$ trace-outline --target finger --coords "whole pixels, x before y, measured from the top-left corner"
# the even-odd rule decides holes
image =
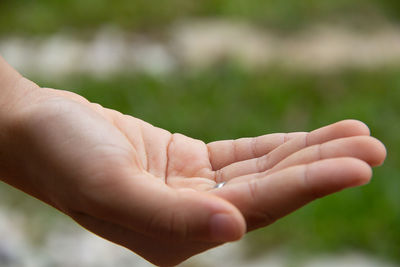
[[[380,141],[375,138],[368,136],[355,136],[357,137],[352,137],[337,139],[321,144],[308,147],[291,155],[280,162],[267,172],[270,174],[288,167],[310,163],[323,159],[343,157],[350,157],[357,158],[366,162],[371,166],[376,166],[381,165],[386,157],[386,148]]]
[[[369,182],[372,174],[370,166],[366,163],[360,160],[353,158],[335,158],[314,162],[310,164],[290,167],[259,179],[253,179],[249,182],[237,183],[229,185],[217,190],[214,190],[214,194],[227,200],[233,204],[241,211],[245,218],[248,226],[248,230],[252,230],[269,224],[303,206],[311,201],[346,188],[362,185]]]
[[[371,166],[376,166],[381,165],[386,157],[386,148],[380,141],[375,138],[368,136],[357,136],[345,138],[337,139],[321,144],[308,147],[301,150],[291,155],[280,162],[272,168],[263,173],[255,175],[247,175],[235,178],[230,180],[230,183],[248,182],[257,177],[263,177],[286,168],[298,165],[302,165],[318,161],[324,159],[346,157],[351,157],[359,159],[366,162]]]
[[[354,120],[346,120],[323,127],[306,134],[297,137],[281,145],[274,150],[267,154],[258,158],[248,160],[240,162],[234,163],[216,172],[216,182],[228,181],[233,178],[249,174],[263,172],[273,167],[281,161],[292,154],[306,147],[327,142],[335,139],[354,136],[367,135],[370,133],[368,127],[362,122]]]
[[[127,173],[110,179],[106,178],[109,182],[100,185],[92,186],[91,190],[82,190],[86,195],[85,200],[81,201],[80,210],[73,213],[84,214],[121,225],[142,234],[159,238],[179,240],[189,240],[209,242],[224,242],[233,241],[241,238],[245,231],[245,222],[239,211],[229,202],[209,194],[191,191],[174,190],[165,185],[163,181],[145,176],[141,177],[136,174]]]
[[[268,153],[287,141],[299,136],[306,135],[302,131],[297,133],[293,133],[283,134],[285,133],[270,134],[252,138],[243,138],[235,140],[228,140],[218,141],[207,144],[210,160],[213,170],[218,170],[226,166],[235,162],[259,157]]]

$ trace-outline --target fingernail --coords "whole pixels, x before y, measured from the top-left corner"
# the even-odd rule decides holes
[[[237,229],[236,222],[232,215],[227,214],[223,213],[217,213],[219,214],[214,214],[210,219],[210,224],[211,234],[213,241],[219,242],[223,242],[232,241],[238,239],[237,234]]]

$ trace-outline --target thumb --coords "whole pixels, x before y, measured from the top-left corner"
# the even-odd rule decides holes
[[[246,224],[244,218],[238,209],[226,200],[208,193],[189,190],[175,190],[157,180],[149,179],[149,177],[141,177],[137,179],[129,179],[114,181],[112,186],[101,187],[101,193],[98,186],[95,193],[92,189],[86,204],[84,206],[83,213],[111,222],[118,224],[132,230],[149,236],[177,241],[189,240],[209,242],[228,242],[240,239],[246,231]]]
[[[186,191],[176,191],[170,198],[171,203],[164,207],[169,210],[164,215],[158,216],[159,222],[154,225],[156,229],[164,229],[168,233],[175,233],[179,238],[183,239],[187,238],[201,241],[220,242],[226,242],[238,240],[246,233],[246,224],[244,218],[238,209],[226,200],[207,193],[202,193],[188,190]],[[167,229],[163,228],[167,224]],[[185,226],[185,229],[180,228]]]

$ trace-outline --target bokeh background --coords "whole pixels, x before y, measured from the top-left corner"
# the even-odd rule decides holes
[[[173,132],[179,132],[208,142],[220,139],[229,139],[275,132],[307,131],[339,120],[350,118],[362,120],[370,126],[372,133],[386,144],[388,151],[386,164],[374,170],[374,178],[368,186],[345,191],[317,201],[268,227],[251,233],[244,240],[196,257],[181,266],[400,266],[400,5],[396,0],[298,0],[275,1],[247,0],[134,0],[70,0],[66,1],[2,0],[0,4],[0,54],[25,75],[43,86],[71,90],[105,106],[137,117]],[[69,219],[43,204],[3,184],[0,189],[0,266],[151,266],[143,260],[82,230]]]

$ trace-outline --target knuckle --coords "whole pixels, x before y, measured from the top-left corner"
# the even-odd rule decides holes
[[[267,154],[261,157],[257,158],[256,163],[256,167],[258,171],[259,172],[263,172],[270,168],[269,164],[270,165],[271,154]]]
[[[218,170],[216,171],[215,172],[215,182],[218,183],[224,182],[224,174],[223,170]]]
[[[317,199],[323,197],[323,196],[324,195],[319,192],[318,191],[310,180],[310,170],[309,166],[311,165],[307,164],[309,165],[305,165],[303,169],[302,182],[304,189],[305,193],[312,199]]]
[[[258,192],[257,194],[258,189],[258,185],[257,180],[253,180],[251,181],[247,184],[248,186],[249,195],[252,201],[255,201],[253,202],[257,203],[258,196],[257,198]]]

